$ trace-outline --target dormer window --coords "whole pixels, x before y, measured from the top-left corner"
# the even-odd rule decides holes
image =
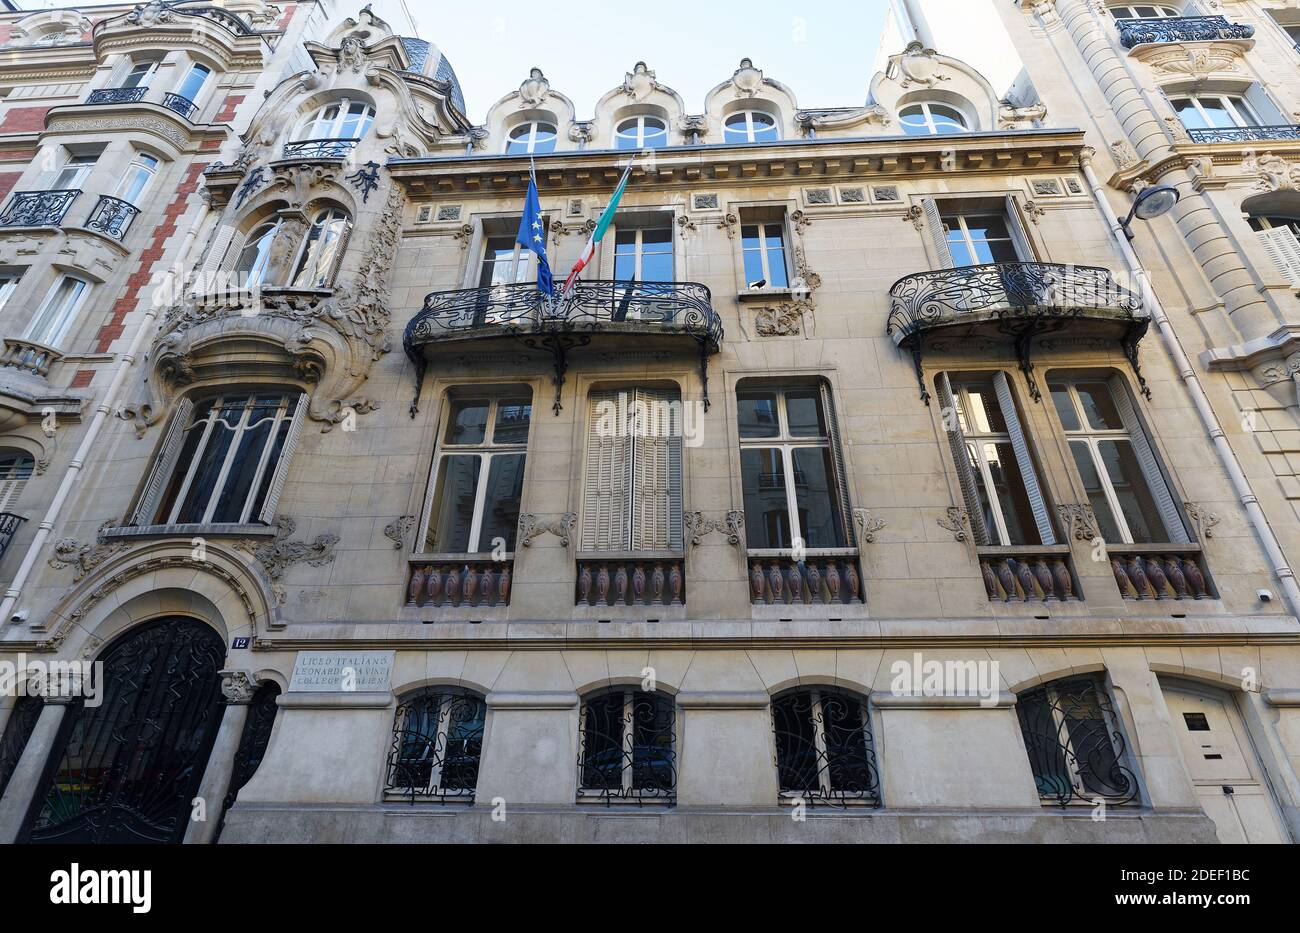
[[[1108,9],[1112,16],[1116,20],[1133,18],[1140,19],[1176,17],[1183,15],[1177,8],[1166,5],[1156,5],[1140,4],[1138,5],[1123,5],[1113,6]]]
[[[724,121],[724,143],[755,143],[773,141],[780,139],[780,132],[775,119],[770,113],[754,110],[749,110],[732,114]]]
[[[899,121],[905,135],[941,135],[965,132],[970,128],[963,114],[955,108],[944,104],[928,102],[922,102],[904,107],[899,113]]]
[[[547,153],[555,150],[557,135],[555,124],[539,121],[531,121],[515,127],[509,133],[506,149],[506,155]]]
[[[300,140],[319,140],[323,139],[358,140],[364,137],[375,119],[375,108],[367,103],[344,98],[324,105],[302,123],[295,139]]]
[[[633,150],[662,148],[668,146],[668,135],[665,121],[658,117],[650,116],[639,116],[626,119],[618,124],[615,134],[615,148],[622,150]]]

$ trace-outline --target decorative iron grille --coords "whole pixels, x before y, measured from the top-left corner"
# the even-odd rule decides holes
[[[1138,796],[1137,776],[1125,765],[1125,743],[1119,723],[1105,690],[1092,677],[1057,681],[1018,696],[1016,709],[1040,797],[1065,807],[1073,804],[1089,804],[1099,798],[1113,805],[1128,803]]]
[[[1121,44],[1127,50],[1143,44],[1231,39],[1248,39],[1254,35],[1254,26],[1232,23],[1222,16],[1186,16],[1178,17],[1131,19],[1121,19],[1116,22]]]
[[[93,91],[86,100],[87,105],[100,104],[116,104],[137,102],[143,99],[148,90],[147,86],[107,88]]]
[[[282,155],[284,159],[323,158],[346,158],[359,142],[359,138],[328,138],[297,141],[288,143],[284,147]]]
[[[0,217],[0,226],[56,226],[61,223],[70,206],[80,193],[80,189],[55,189],[45,191],[15,192]]]
[[[386,794],[403,796],[411,801],[431,799],[441,802],[473,802],[480,762],[486,709],[483,697],[464,691],[443,689],[424,691],[400,703],[397,708],[385,790]]]
[[[249,706],[239,745],[236,751],[228,790],[225,796],[217,829],[213,842],[218,840],[224,827],[227,813],[236,800],[239,792],[255,774],[265,755],[278,708],[279,685],[272,681],[266,681],[258,687]]]
[[[188,121],[192,120],[198,109],[196,104],[184,96],[172,93],[164,93],[163,98],[163,106],[179,114]]]
[[[598,799],[608,805],[618,802],[672,802],[675,798],[676,776],[675,741],[675,714],[673,700],[664,694],[627,689],[608,692],[588,698],[582,705],[580,743],[578,762],[579,776],[578,799]]]
[[[136,215],[140,213],[138,208],[126,201],[106,195],[101,195],[86,222],[87,227],[121,240],[125,235]]]
[[[868,707],[864,699],[834,688],[816,688],[787,693],[775,699],[772,704],[779,786],[782,798],[802,801],[809,805],[847,806],[854,803],[877,807],[881,804],[879,775],[875,758]]]
[[[29,695],[18,697],[6,723],[3,734],[0,738],[0,797],[2,797],[34,729],[44,704],[43,697]]]
[[[1188,129],[1187,133],[1193,143],[1202,143],[1245,142],[1275,140],[1291,140],[1300,139],[1300,125],[1285,124],[1281,125]]]
[[[26,517],[10,512],[0,512],[0,559],[3,559],[8,547],[16,534],[21,523],[26,521]]]

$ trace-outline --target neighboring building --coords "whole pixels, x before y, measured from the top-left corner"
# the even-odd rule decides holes
[[[113,167],[156,155],[156,206],[122,188],[95,210],[135,218],[124,237],[65,214],[24,215],[24,194],[0,207],[0,263],[28,266],[1,312],[4,510],[25,517],[0,565],[7,584],[0,661],[104,661],[103,703],[6,697],[0,738],[0,839],[161,841],[1283,841],[1300,832],[1300,593],[1288,568],[1298,546],[1288,484],[1295,390],[1252,367],[1285,367],[1298,285],[1285,278],[1292,193],[1286,130],[1270,127],[1270,156],[1220,175],[1220,152],[1240,153],[1239,138],[1192,143],[1140,114],[1141,55],[1182,58],[1205,116],[1206,57],[1234,56],[1237,77],[1294,68],[1281,41],[1166,36],[1167,26],[1112,25],[1081,1],[1003,12],[1028,72],[1006,96],[975,70],[931,49],[914,2],[892,26],[908,41],[873,79],[862,107],[809,109],[747,59],[708,94],[698,112],[639,62],[583,118],[535,68],[476,125],[436,46],[402,36],[370,8],[329,27],[277,21],[273,38],[240,5],[125,9],[74,45],[99,78],[23,129],[27,151],[56,151],[56,176],[30,168],[36,205],[108,193],[86,136],[124,114]],[[632,155],[637,158],[611,228],[574,289],[543,302],[536,253],[516,244],[532,164],[543,209],[533,239],[562,279],[596,226]],[[1185,180],[1168,217],[1132,224],[1138,253],[1157,269],[1155,295],[1129,265],[1108,210],[1126,212],[1137,181]],[[180,82],[150,82],[141,103],[130,87],[163,47]],[[164,84],[196,105],[232,114],[198,125],[153,93]],[[201,48],[223,104],[182,93]],[[145,132],[183,134],[189,149],[126,148]],[[1282,193],[1258,204],[1258,234],[1228,199]],[[1269,93],[1288,114],[1300,97],[1281,79]],[[207,802],[205,820],[189,822],[192,799]]]

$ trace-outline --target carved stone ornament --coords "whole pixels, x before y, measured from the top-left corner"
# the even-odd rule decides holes
[[[736,97],[755,97],[763,85],[764,80],[762,71],[754,67],[751,59],[744,58],[733,75],[731,80],[734,87]]]
[[[1034,126],[1044,120],[1047,114],[1047,106],[1041,103],[1022,105],[1006,99],[999,102],[999,109],[998,116],[1000,127],[1004,129],[1026,128]]]
[[[1124,171],[1138,164],[1139,158],[1132,146],[1127,140],[1117,140],[1109,144],[1108,148],[1118,169]]]
[[[1241,53],[1237,48],[1230,46],[1212,46],[1206,47],[1179,45],[1174,48],[1144,57],[1150,67],[1158,73],[1189,77],[1204,80],[1214,73],[1235,73],[1240,71]]]
[[[725,534],[730,545],[739,545],[741,541],[741,530],[744,524],[744,512],[740,510],[728,510],[722,518],[706,519],[701,511],[689,511],[684,514],[684,521],[687,537],[693,546],[700,545],[702,538],[714,532]]]
[[[519,108],[523,109],[540,105],[550,93],[550,83],[545,77],[541,69],[533,67],[530,71],[529,77],[522,82],[519,89]]]
[[[127,23],[146,27],[174,22],[176,14],[169,8],[170,4],[154,0],[150,2],[136,6],[125,18]]]
[[[596,120],[590,120],[588,121],[574,121],[570,126],[568,130],[568,136],[571,141],[577,143],[580,147],[584,147],[592,141],[596,133]]]
[[[739,223],[738,217],[733,213],[728,213],[719,219],[716,227],[725,230],[729,239],[734,239],[737,227]]]
[[[906,48],[903,53],[892,60],[887,75],[899,82],[899,86],[905,89],[914,86],[933,87],[944,81],[950,80],[949,76],[940,73],[940,65],[935,50],[926,48],[920,41],[913,41]]]
[[[340,42],[338,53],[338,72],[341,73],[346,70],[358,74],[364,71],[367,65],[364,41],[358,36],[345,36]]]
[[[938,525],[953,534],[955,542],[965,542],[968,538],[968,528],[969,518],[965,508],[951,506],[946,509],[946,516],[936,520]]]
[[[544,534],[552,534],[560,539],[562,546],[569,547],[575,531],[578,515],[574,512],[566,512],[553,521],[547,522],[539,521],[537,516],[530,513],[522,513],[519,518],[519,545],[523,547],[531,547],[533,541]]]
[[[861,108],[839,108],[832,110],[802,109],[795,112],[795,122],[803,136],[815,136],[817,130],[825,127],[844,129],[865,125],[891,126],[893,119],[892,113],[881,104],[870,104]]]
[[[1213,538],[1213,528],[1219,524],[1220,518],[1197,503],[1185,501],[1184,506],[1186,513],[1193,524],[1199,539]]]
[[[1077,540],[1084,541],[1093,541],[1097,535],[1097,526],[1095,514],[1090,504],[1063,504],[1056,507],[1059,518],[1067,533]]]
[[[874,543],[878,533],[886,527],[884,520],[871,514],[869,510],[862,508],[855,508],[853,512],[855,522],[859,529],[859,542],[864,543]]]
[[[903,216],[904,220],[912,223],[915,229],[919,231],[923,230],[924,226],[924,209],[919,205],[911,205]]]
[[[72,538],[61,539],[54,545],[54,554],[47,563],[52,569],[61,569],[71,566],[77,567],[72,582],[78,582],[107,559],[132,547],[132,542],[121,540],[106,541],[103,535],[104,530],[112,526],[113,522],[106,522],[100,529],[95,544],[84,544]]]
[[[689,115],[683,114],[678,118],[677,125],[685,140],[693,144],[698,142],[700,137],[708,132],[708,121],[706,115]]]
[[[383,531],[384,535],[394,542],[394,549],[401,550],[405,544],[405,537],[415,523],[415,515],[403,515],[384,527]]]
[[[333,534],[321,534],[311,543],[288,540],[296,528],[295,520],[287,516],[278,516],[274,524],[277,530],[274,539],[269,542],[255,539],[238,541],[233,547],[249,554],[260,563],[271,580],[277,602],[284,602],[283,589],[278,582],[287,568],[301,562],[318,567],[332,562],[335,557],[334,549],[340,538]]]
[[[219,672],[222,679],[221,690],[228,704],[237,705],[246,705],[251,703],[259,686],[260,682],[252,672],[247,670],[223,670]]]
[[[766,337],[795,336],[802,332],[803,312],[812,310],[810,301],[803,301],[784,302],[775,306],[759,308],[755,317],[755,328],[758,335]]]
[[[1190,143],[1191,139],[1186,128],[1181,121],[1177,117],[1167,116],[1163,118],[1168,131],[1169,136],[1174,143]]]
[[[642,100],[660,87],[655,72],[647,67],[646,62],[637,62],[632,72],[626,72],[622,92],[636,102]]]
[[[1300,166],[1293,165],[1280,156],[1266,152],[1243,161],[1241,169],[1244,174],[1258,176],[1254,188],[1263,191],[1294,190],[1300,189]]]

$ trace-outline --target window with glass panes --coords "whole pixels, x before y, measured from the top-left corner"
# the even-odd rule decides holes
[[[90,288],[90,283],[81,278],[64,274],[49,289],[40,307],[32,318],[23,334],[23,339],[59,349],[71,330]]]
[[[1128,543],[1187,543],[1189,538],[1151,445],[1139,421],[1125,385],[1117,375],[1109,379],[1060,377],[1052,374],[1048,385],[1074,462],[1096,518],[1100,534],[1105,541]]]
[[[652,282],[673,282],[673,244],[672,227],[666,226],[615,230],[614,278],[619,281]]]
[[[328,208],[317,214],[304,240],[291,284],[297,288],[323,288],[331,285],[352,225],[351,219],[346,212],[339,208]]]
[[[1198,93],[1170,96],[1169,100],[1184,127],[1188,129],[1212,129],[1260,126],[1261,122],[1251,106],[1240,96],[1228,94]]]
[[[1113,18],[1119,19],[1140,18],[1138,19],[1176,17],[1183,14],[1175,7],[1167,5],[1131,4],[1123,4],[1109,7],[1109,11]]]
[[[479,287],[484,288],[521,283],[529,280],[529,257],[534,254],[518,245],[514,235],[496,235],[485,238],[484,254],[480,270]]]
[[[514,550],[522,494],[531,412],[531,397],[525,388],[494,395],[452,397],[447,403],[447,413],[434,462],[431,491],[422,533],[423,549],[426,553],[458,554],[487,553],[502,545],[508,553]]]
[[[940,103],[923,102],[902,108],[899,112],[900,125],[906,135],[940,135],[964,132],[968,129],[965,117],[956,108]]]
[[[375,108],[367,103],[344,98],[324,105],[302,123],[295,138],[299,140],[324,139],[359,139],[365,136],[375,117]]]
[[[789,282],[785,242],[785,228],[782,220],[760,223],[742,223],[741,230],[745,283],[747,288],[789,288]]]
[[[133,63],[124,77],[119,87],[129,89],[147,85],[160,64],[158,60],[146,60]]]
[[[84,153],[71,153],[55,175],[49,187],[53,190],[64,190],[79,189],[88,177],[95,166],[99,157],[100,151]]]
[[[948,249],[954,266],[959,267],[993,263],[1015,262],[1020,258],[1004,215],[999,213],[953,212],[944,211],[941,215]]]
[[[747,544],[750,549],[791,549],[799,542],[808,549],[848,547],[847,506],[823,387],[815,385],[765,388],[744,388],[736,392]]]
[[[17,287],[22,277],[22,272],[0,272],[0,311],[4,308]]]
[[[133,205],[138,205],[142,196],[157,172],[160,162],[159,158],[144,152],[136,152],[120,182],[116,196]]]
[[[552,124],[539,121],[531,121],[515,127],[509,131],[506,152],[508,154],[539,154],[554,151],[556,143],[556,127]]]
[[[650,116],[637,116],[621,121],[615,130],[615,148],[623,150],[630,149],[653,149],[665,147],[669,144],[666,124],[661,118]]]
[[[766,112],[754,110],[748,110],[729,115],[724,122],[724,141],[728,143],[753,143],[778,140],[781,134],[774,117]]]
[[[197,102],[211,74],[211,69],[201,63],[195,63],[190,67],[183,80],[178,84],[174,93],[193,103]]]
[[[667,801],[674,797],[676,770],[674,732],[675,712],[673,699],[665,694],[627,689],[619,689],[585,698],[580,713],[578,798],[598,798],[603,801],[660,799]]]
[[[259,224],[249,232],[235,259],[234,270],[238,274],[237,286],[251,288],[263,284],[268,267],[272,244],[281,227],[281,221],[277,219]]]
[[[33,476],[34,458],[29,454],[16,451],[0,451],[0,512],[13,512],[27,481]]]

